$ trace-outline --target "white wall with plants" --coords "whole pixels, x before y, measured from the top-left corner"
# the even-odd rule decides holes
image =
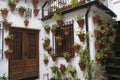
[[[77,79],[86,80],[90,80],[92,76],[93,80],[97,80],[95,76],[94,75],[100,72],[101,69],[97,69],[95,70],[96,65],[99,66],[98,68],[102,65],[98,64],[97,65],[96,56],[97,51],[95,48],[95,43],[94,45],[96,38],[94,33],[94,29],[97,29],[97,27],[99,28],[100,25],[97,25],[100,23],[94,23],[93,20],[93,16],[97,15],[102,16],[103,19],[105,15],[108,21],[108,19],[111,19],[111,17],[106,14],[101,10],[93,6],[90,11],[88,15],[88,20],[89,32],[87,32],[86,31],[85,18],[85,14],[87,10],[86,8],[76,11],[68,13],[62,16],[62,20],[65,22],[67,22],[73,20],[74,22],[73,29],[74,27],[74,44],[79,44],[80,48],[79,47],[79,51],[74,52],[75,54],[76,55],[72,58],[71,58],[70,62],[67,62],[64,57],[58,57],[54,62],[51,56],[53,56],[48,53],[50,51],[52,46],[53,46],[52,41],[53,35],[51,31],[50,30],[53,24],[57,24],[55,19],[50,19],[43,22],[42,20],[41,22],[41,9],[39,12],[37,16],[35,17],[33,13],[33,5],[30,1],[30,4],[26,4],[24,1],[20,0],[19,1],[16,5],[17,10],[15,8],[15,11],[11,11],[10,7],[8,6],[8,2],[3,0],[1,0],[0,3],[1,4],[0,6],[1,10],[5,8],[6,8],[9,10],[8,15],[3,17],[1,13],[0,14],[0,21],[3,21],[5,17],[9,22],[13,22],[12,23],[11,25],[15,27],[20,27],[34,29],[39,29],[40,31],[39,38],[40,36],[39,43],[39,65],[39,71],[40,73],[39,80],[42,80],[46,78],[47,76],[45,75],[49,74],[49,78],[53,78],[51,77],[55,76],[55,78],[62,78],[60,79],[70,78],[70,80],[79,80]],[[23,6],[26,8],[30,8],[32,9],[32,13],[30,17],[29,15],[27,18],[29,20],[29,24],[25,26],[24,21],[26,19],[24,15],[22,17],[22,13],[19,14],[18,8],[19,6]],[[8,75],[8,59],[5,58],[5,54],[3,59],[0,59],[0,67],[1,65],[0,72],[0,76],[1,76],[5,73],[7,77]],[[78,35],[80,31],[83,31],[85,34],[84,38],[87,38],[89,37],[89,48],[85,47],[87,46],[86,39],[85,40],[84,42],[80,41]],[[83,28],[79,27],[77,20],[78,14],[80,18],[81,15],[83,20],[84,18],[84,21]],[[80,68],[79,63],[84,63],[86,67],[87,68]],[[8,47],[4,41],[4,52]],[[9,31],[5,31],[4,39],[7,36]],[[37,8],[41,8],[42,5],[38,5],[41,6]],[[97,76],[101,75],[102,74],[98,74]],[[46,42],[49,44],[44,44]],[[105,78],[103,75],[102,78]],[[99,29],[101,32],[102,30]],[[60,68],[61,66],[62,68],[62,69]],[[87,34],[89,33],[89,35]],[[63,70],[63,74],[62,72]],[[72,73],[73,71],[73,75]],[[47,46],[49,47],[46,47]],[[88,52],[89,51],[91,52]],[[96,71],[98,72],[95,72]],[[100,78],[101,80],[101,77]]]

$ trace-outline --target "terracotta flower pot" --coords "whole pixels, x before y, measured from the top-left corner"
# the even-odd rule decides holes
[[[22,17],[24,15],[25,9],[23,8],[19,8],[19,13]]]
[[[48,63],[48,59],[44,59],[44,62],[47,66]]]
[[[98,58],[100,59],[96,59],[97,63],[101,63],[103,59],[104,58]]]
[[[73,45],[73,47],[74,51],[78,53],[80,48],[80,45]]]
[[[78,35],[78,36],[81,42],[84,42],[85,40],[85,34],[82,34]]]
[[[106,53],[108,57],[112,57],[113,51],[106,51]]]
[[[80,64],[79,62],[79,66],[82,72],[83,71],[84,71],[86,67],[86,65],[84,64]]]
[[[48,33],[49,35],[50,31],[50,28],[46,28],[48,29],[45,29],[46,33]]]
[[[62,74],[64,74],[66,70],[66,69],[65,65],[61,64],[60,66],[60,70]]]
[[[57,23],[59,27],[61,27],[63,23],[63,21],[61,20],[57,20]]]
[[[72,55],[69,55],[65,57],[66,61],[69,62],[70,62],[71,56]]]
[[[4,18],[6,18],[8,14],[8,10],[4,9],[5,10],[1,10],[2,16]]]
[[[28,26],[29,22],[27,19],[24,21],[25,26]]]
[[[52,60],[55,61],[56,61],[57,57],[55,54],[53,57],[52,55]]]
[[[96,50],[100,50],[101,46],[99,42],[96,41],[95,44],[95,48]]]
[[[34,16],[37,16],[39,12],[39,10],[38,9],[34,9]]]
[[[68,35],[70,31],[69,27],[64,27],[63,30],[65,35]]]
[[[84,19],[77,21],[78,24],[80,28],[83,28],[84,24]]]
[[[12,54],[12,52],[5,51],[5,56],[7,59],[11,59],[10,58]]]
[[[64,39],[61,38],[56,40],[58,41],[57,42],[58,46],[61,46],[62,44],[62,40]]]
[[[99,16],[93,16],[93,21],[94,23],[98,23],[100,19],[99,20]]]
[[[14,11],[16,7],[16,4],[9,4],[9,6],[12,12],[13,11]]]
[[[8,45],[10,45],[12,41],[12,39],[9,39],[5,38],[5,43]]]
[[[56,30],[51,30],[52,33],[55,37],[56,33]]]
[[[94,33],[95,37],[100,38],[101,36],[101,32],[97,30],[94,30]]]
[[[11,26],[11,24],[9,23],[4,23],[4,26],[5,30],[9,30]]]
[[[32,0],[33,6],[36,7],[38,5],[39,1],[37,0]]]
[[[72,77],[75,77],[76,71],[72,72],[74,71],[70,71],[70,75],[71,73]]]

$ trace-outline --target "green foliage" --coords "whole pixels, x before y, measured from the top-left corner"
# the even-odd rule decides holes
[[[60,13],[54,13],[52,17],[53,19],[57,20],[61,20],[62,16],[62,14]]]
[[[76,19],[77,19],[77,21],[84,19],[83,18],[83,16],[79,15],[78,15]]]
[[[14,35],[10,34],[8,35],[7,35],[6,39],[13,39],[14,37]]]
[[[12,53],[13,51],[13,50],[9,48],[5,51]]]
[[[52,30],[57,30],[57,25],[52,25],[51,31]]]
[[[101,51],[98,51],[95,56],[97,60],[98,59],[103,58],[104,57],[104,53],[101,49]]]
[[[3,76],[0,76],[0,80],[7,80],[7,78],[4,73]]]
[[[8,21],[9,20],[5,19],[1,22],[3,22],[3,24],[10,23],[8,24],[12,24],[12,22],[8,22]]]
[[[67,70],[70,72],[76,72],[76,67],[71,65],[68,65]]]
[[[44,24],[44,29],[50,29],[50,27],[47,23],[45,26]]]
[[[54,38],[58,39],[56,40],[61,39],[63,38],[59,35]]]
[[[70,2],[73,8],[74,7],[78,6],[78,0],[71,0]]]
[[[70,53],[69,52],[65,52],[63,53],[64,57],[66,57],[70,55]]]
[[[16,2],[16,0],[8,0],[8,4],[15,4]]]
[[[48,55],[47,57],[44,53],[44,60],[48,60]]]

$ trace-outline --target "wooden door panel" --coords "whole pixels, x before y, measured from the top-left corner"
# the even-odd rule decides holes
[[[12,28],[10,31],[10,33],[14,35],[14,39],[12,43],[13,44],[9,46],[13,49],[13,53],[12,56],[9,61],[9,80],[17,80],[22,79],[20,80],[27,78],[34,77],[38,77],[39,73],[39,62],[38,51],[39,53],[38,48],[38,43],[39,37],[38,39],[39,33],[37,30],[32,30],[20,29],[16,29]]]

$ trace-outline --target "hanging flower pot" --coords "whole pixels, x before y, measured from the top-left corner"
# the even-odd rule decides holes
[[[9,30],[9,28],[10,28],[12,23],[7,21],[7,19],[5,19],[4,18],[3,23],[5,30]]]
[[[67,62],[70,62],[71,56],[72,55],[68,52],[64,52],[63,54]]]
[[[93,16],[93,21],[94,23],[98,23],[100,19],[101,18],[97,15],[95,16]]]
[[[52,48],[53,47],[49,46],[45,49],[47,50],[50,55],[52,51]]]
[[[47,34],[48,33],[49,35],[50,31],[50,26],[46,24],[45,26],[44,24],[44,28]]]
[[[110,57],[108,58],[112,57],[113,51],[109,50],[107,52],[106,50],[107,57]]]
[[[84,24],[84,21],[83,16],[78,15],[77,18],[77,22],[80,28],[83,28]]]
[[[57,55],[52,53],[52,54],[49,55],[51,56],[53,61],[56,61],[57,57]]]
[[[47,65],[49,61],[47,56],[45,54],[44,56],[44,63]]]
[[[60,45],[61,47],[62,43],[63,38],[60,36],[56,36],[56,40],[59,47]]]
[[[5,43],[8,45],[10,45],[10,44],[12,41],[14,37],[13,35],[9,34],[5,39]]]
[[[73,77],[75,77],[76,73],[76,67],[74,65],[74,67],[70,65],[71,66],[66,67],[68,68],[68,70],[72,76]]]
[[[16,5],[15,0],[9,0],[8,3],[11,10],[12,11],[14,11],[16,7]]]
[[[4,18],[6,18],[8,14],[8,12],[7,8],[5,8],[1,10],[2,16]]]
[[[101,46],[99,40],[97,41],[95,41],[95,48],[96,50],[100,50]]]
[[[102,51],[98,51],[95,56],[96,57],[96,61],[99,63],[101,63],[103,59],[104,55],[104,52]]]
[[[94,34],[96,38],[100,38],[101,36],[101,32],[98,30],[94,30]]]
[[[32,0],[33,6],[36,7],[38,5],[39,1],[37,0]]]
[[[61,13],[57,14],[59,13],[54,13],[52,17],[52,18],[56,20],[59,27],[61,27],[63,23],[62,16],[62,14]]]
[[[79,68],[80,66],[81,71],[84,71],[86,67],[86,64],[82,63],[79,63]]]
[[[54,36],[56,35],[57,31],[57,25],[52,25],[51,31]]]
[[[22,17],[24,15],[25,9],[23,6],[21,6],[17,9],[19,10],[19,13]]]
[[[28,26],[29,22],[28,19],[25,19],[24,21],[24,25],[27,26]]]
[[[39,12],[39,9],[38,8],[34,8],[34,16],[37,16]]]
[[[65,35],[68,35],[70,31],[70,28],[68,27],[64,27],[63,30]]]
[[[46,37],[45,36],[45,41],[44,39],[46,46],[48,46],[50,45],[50,39]]]
[[[10,49],[9,49],[5,51],[5,57],[8,59],[10,59],[11,56],[13,51]]]
[[[81,42],[84,42],[85,40],[85,36],[84,32],[81,31],[77,34]]]
[[[71,47],[75,50],[74,51],[78,53],[80,48],[80,45],[79,44],[75,44]]]
[[[60,70],[62,74],[64,74],[66,70],[66,68],[64,64],[60,64]]]

